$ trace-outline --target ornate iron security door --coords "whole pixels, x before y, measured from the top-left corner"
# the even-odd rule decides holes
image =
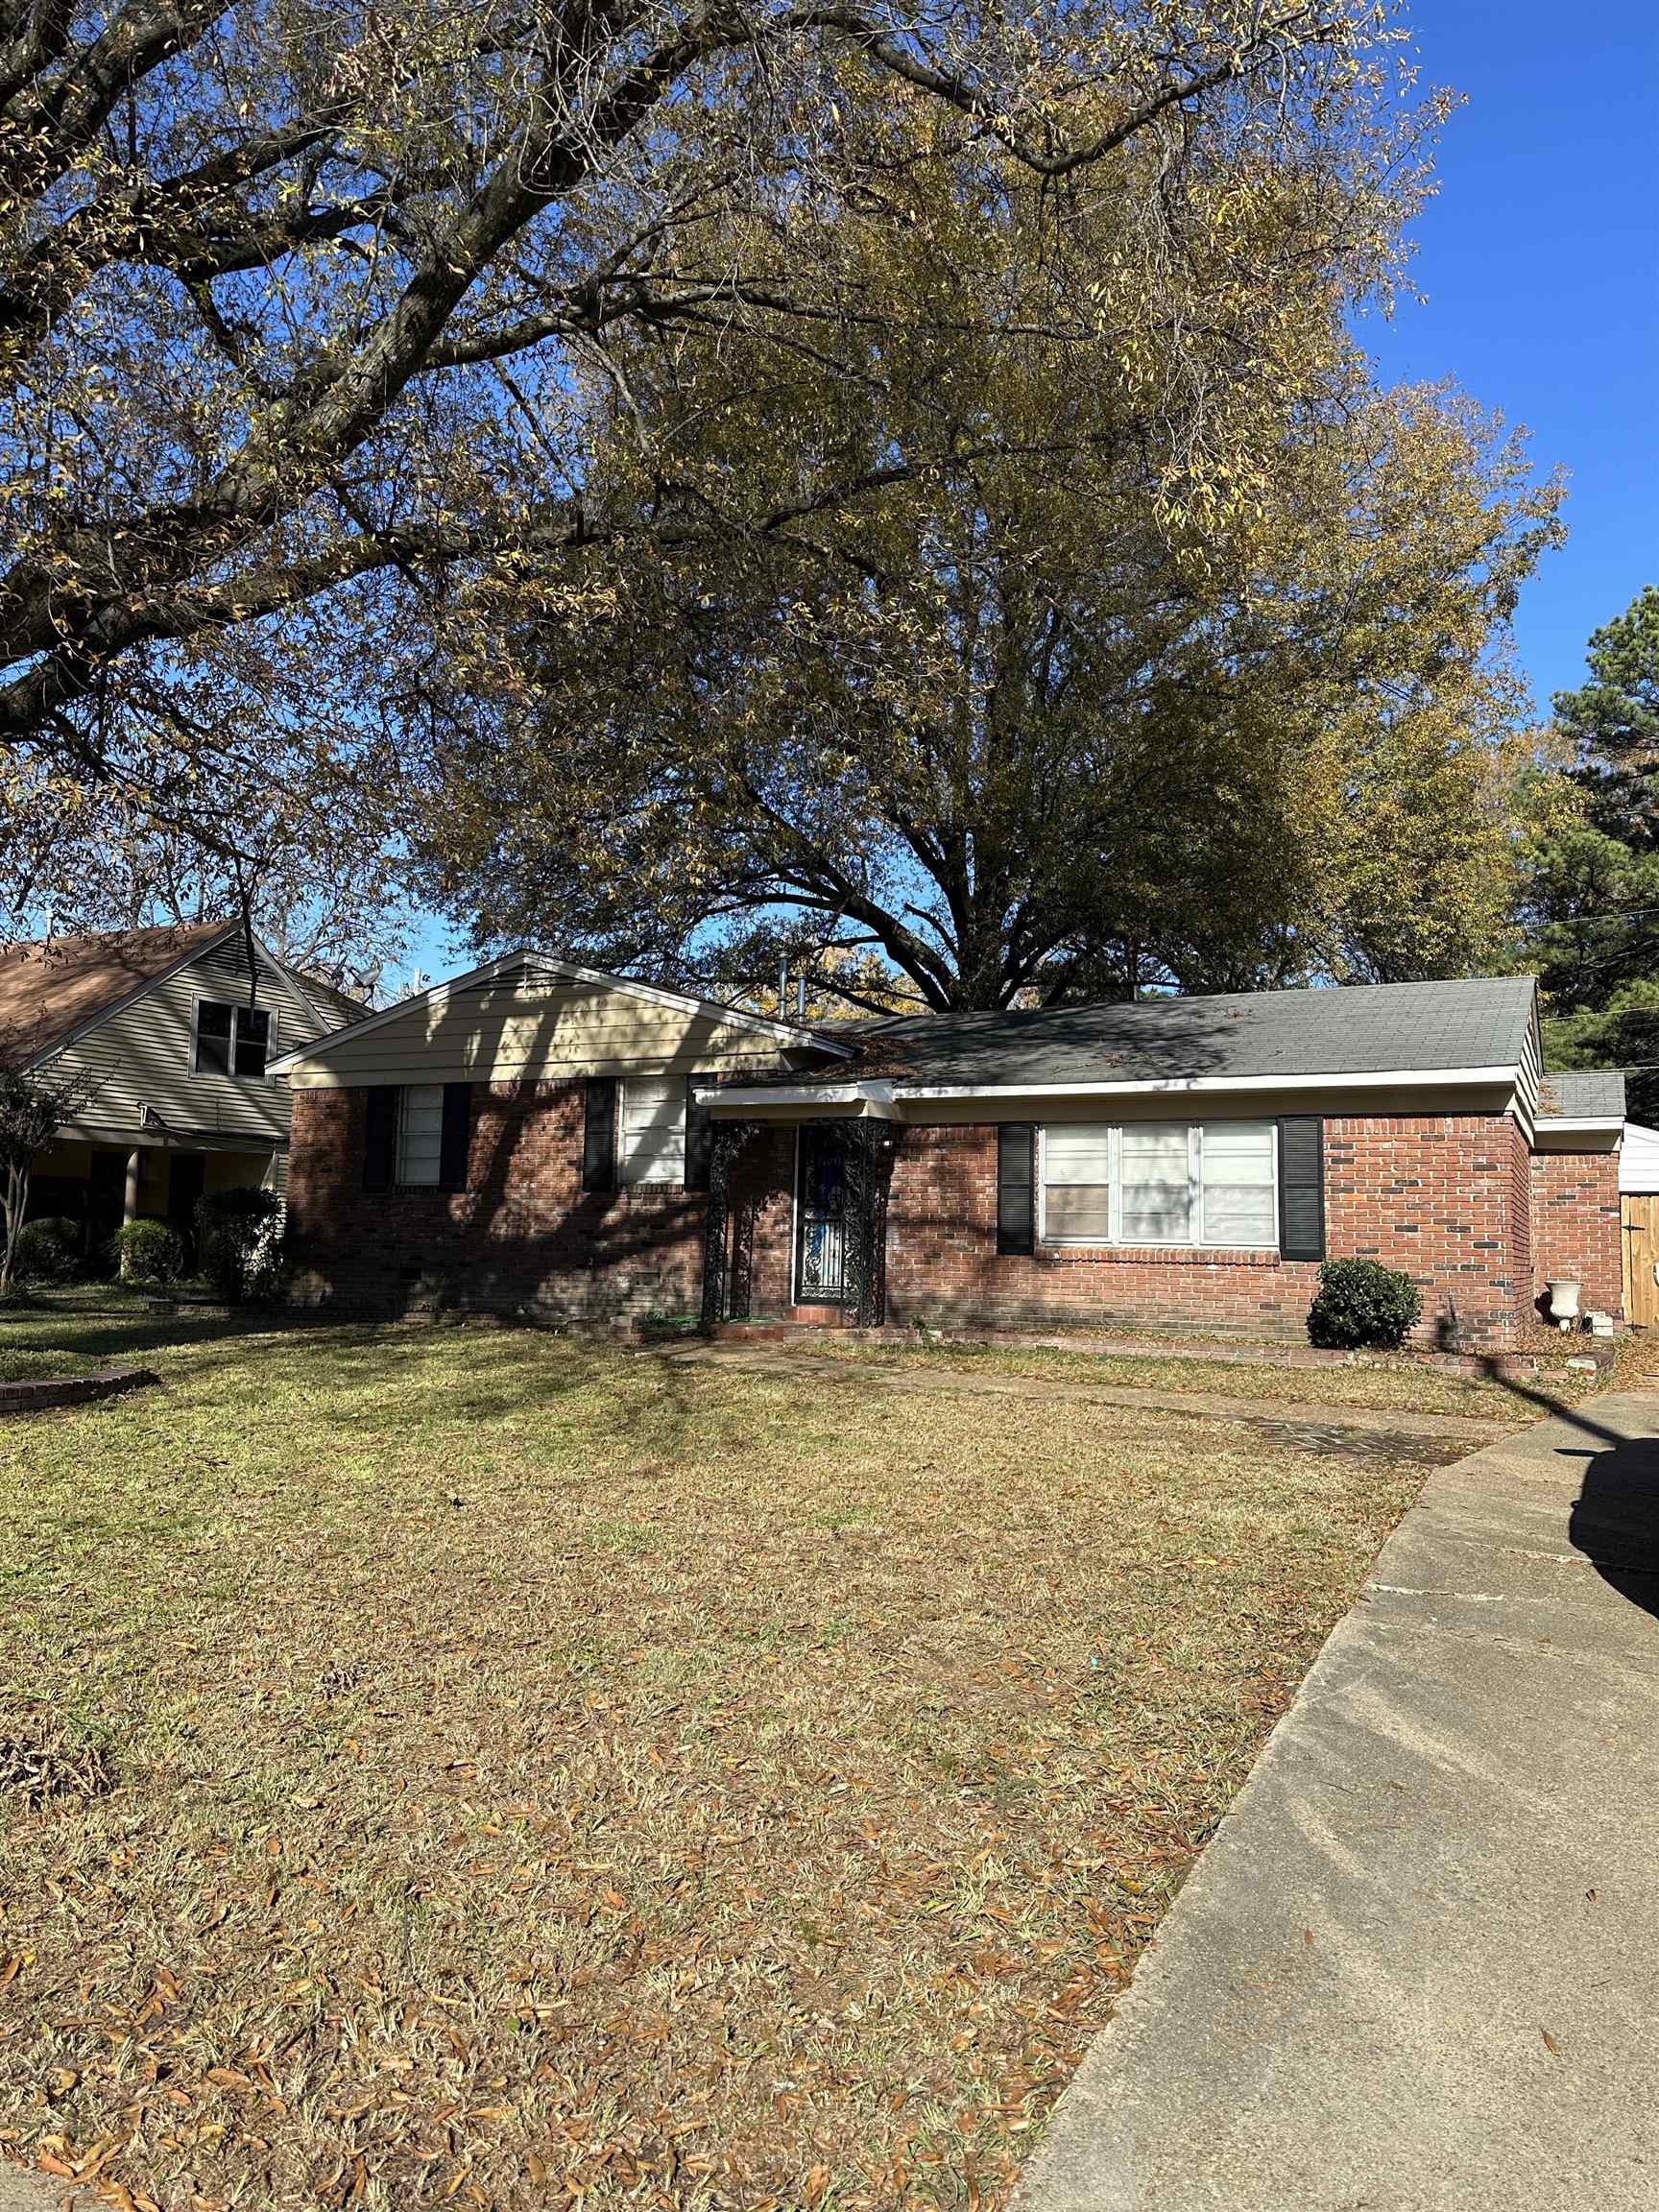
[[[831,1122],[802,1125],[799,1138],[795,1274],[795,1297],[797,1304],[841,1306],[845,1287],[848,1223],[848,1186],[845,1152],[845,1124]]]

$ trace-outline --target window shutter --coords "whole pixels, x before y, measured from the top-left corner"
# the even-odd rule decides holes
[[[685,1188],[688,1190],[707,1191],[710,1186],[710,1164],[711,1120],[708,1108],[699,1104],[695,1096],[696,1085],[708,1082],[706,1077],[691,1075],[686,1078],[685,1130]]]
[[[1322,1260],[1325,1255],[1323,1171],[1323,1121],[1321,1117],[1286,1118],[1279,1121],[1280,1250],[1283,1259]]]
[[[458,1192],[467,1190],[471,1115],[471,1085],[467,1082],[451,1082],[444,1086],[443,1113],[439,1186],[444,1191]]]
[[[363,1187],[366,1191],[384,1191],[390,1188],[395,1132],[397,1091],[395,1087],[375,1086],[367,1091]]]
[[[586,1081],[583,1173],[583,1190],[589,1191],[610,1191],[615,1188],[616,1120],[617,1081],[613,1078],[589,1078]]]
[[[1000,1255],[1033,1255],[1035,1240],[1035,1127],[1030,1124],[1001,1124],[998,1129],[998,1161],[997,1251]]]

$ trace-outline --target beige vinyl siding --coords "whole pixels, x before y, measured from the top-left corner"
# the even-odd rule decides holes
[[[279,1078],[252,1079],[194,1072],[194,1022],[197,998],[247,1003],[248,974],[241,941],[235,937],[209,950],[121,1009],[59,1055],[60,1065],[95,1071],[101,1082],[97,1093],[77,1117],[77,1127],[101,1135],[162,1142],[164,1130],[141,1128],[141,1108],[147,1104],[176,1137],[286,1145],[289,1137],[290,1106],[287,1087]],[[256,1000],[275,1015],[271,1058],[323,1033],[318,1018],[295,988],[276,970],[262,962]]]
[[[296,1088],[357,1087],[385,1084],[556,1079],[584,1074],[779,1070],[788,1063],[777,1041],[711,1015],[666,1005],[600,984],[519,975],[504,976],[412,1005],[405,1015],[357,1036],[349,1031],[331,1042],[326,1057],[294,1068],[290,1078]]]

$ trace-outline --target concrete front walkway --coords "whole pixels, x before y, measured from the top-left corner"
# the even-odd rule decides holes
[[[1597,1400],[1443,1468],[1383,1550],[1363,1597],[1334,1633],[1059,2106],[1016,2200],[1018,2212],[1650,2212],[1659,2189],[1659,1396],[1630,1393]]]

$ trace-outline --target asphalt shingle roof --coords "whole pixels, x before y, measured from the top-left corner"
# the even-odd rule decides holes
[[[1166,1079],[1330,1075],[1515,1066],[1524,1055],[1531,1019],[1534,980],[1522,976],[1285,991],[1063,1007],[1046,1010],[903,1017],[844,1026],[836,1034],[858,1048],[858,1058],[835,1079],[888,1078],[902,1087],[1001,1087]],[[799,1076],[805,1082],[824,1080],[822,1070]]]
[[[185,957],[224,934],[228,926],[223,921],[186,926],[133,928],[126,931],[0,946],[0,1054],[26,1061],[46,1052],[81,1024],[112,1008]]]
[[[1599,1070],[1547,1071],[1540,1081],[1539,1119],[1565,1118],[1623,1118],[1625,1113],[1625,1079],[1623,1070]]]

